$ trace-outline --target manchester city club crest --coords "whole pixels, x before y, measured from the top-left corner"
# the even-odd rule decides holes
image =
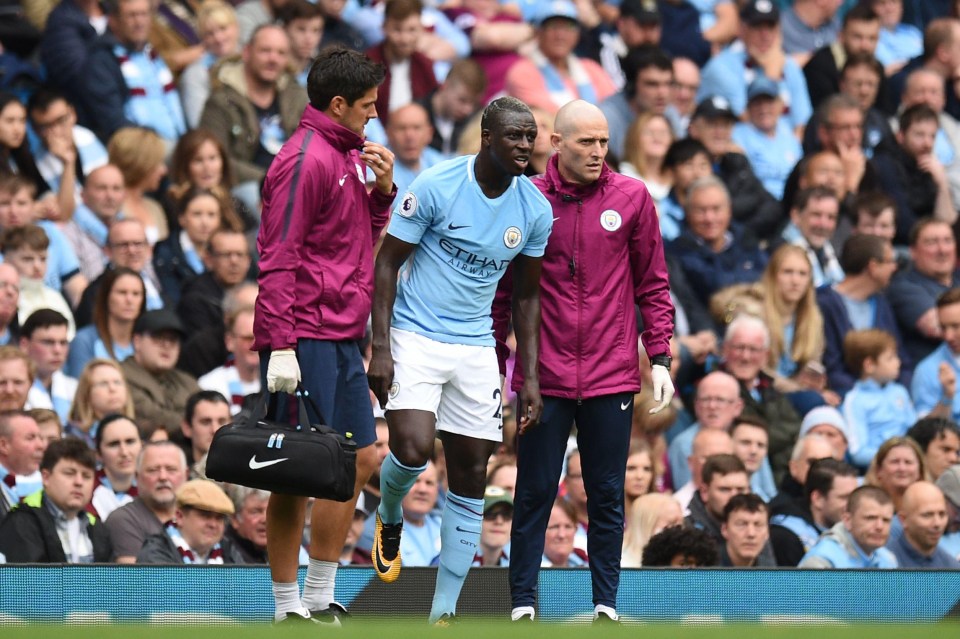
[[[398,395],[400,388],[398,382],[393,382],[389,389],[389,397],[394,398]]]
[[[522,239],[522,234],[520,229],[515,226],[510,226],[505,232],[503,238],[505,246],[510,249],[516,248],[520,243]]]
[[[622,224],[622,218],[620,213],[611,209],[603,211],[600,217],[600,221],[601,225],[606,231],[613,232],[619,229]]]
[[[415,195],[411,192],[407,192],[400,204],[397,211],[401,216],[409,218],[416,212],[418,205],[418,201]]]

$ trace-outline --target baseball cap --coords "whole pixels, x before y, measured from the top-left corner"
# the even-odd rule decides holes
[[[942,473],[935,483],[939,487],[946,497],[955,507],[960,508],[960,464],[955,464]]]
[[[167,309],[161,309],[144,312],[135,322],[133,334],[150,334],[168,331],[172,331],[178,333],[181,338],[185,337],[185,330],[180,320],[175,313]]]
[[[703,118],[712,120],[720,118],[728,118],[732,120],[737,119],[728,100],[721,96],[711,96],[706,98],[698,104],[691,119]]]
[[[209,480],[195,479],[185,483],[176,491],[176,501],[178,506],[185,506],[225,515],[231,515],[235,512],[233,503],[223,490],[215,483]]]
[[[513,500],[509,492],[502,488],[497,486],[488,486],[485,491],[484,498],[484,513],[488,512],[490,509],[499,504],[507,504],[513,509]]]
[[[623,0],[620,5],[620,15],[623,17],[631,17],[639,23],[644,24],[659,24],[663,19],[656,0]]]
[[[750,84],[747,91],[748,102],[758,97],[779,97],[779,87],[776,82],[762,75],[758,75]]]
[[[557,17],[565,18],[574,22],[579,23],[578,14],[575,6],[571,0],[552,0],[552,1],[541,5],[534,15],[533,21],[536,26],[540,26],[549,19]]]
[[[740,20],[751,26],[764,23],[768,24],[779,23],[780,17],[780,12],[774,0],[750,0],[741,8],[740,15]]]
[[[850,442],[850,433],[847,425],[841,413],[835,408],[828,406],[820,406],[811,410],[807,413],[802,421],[798,437],[802,438],[812,429],[817,426],[826,424],[832,426],[842,433],[845,439]]]

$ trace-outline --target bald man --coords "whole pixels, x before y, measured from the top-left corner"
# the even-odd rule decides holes
[[[394,181],[399,193],[405,193],[417,175],[443,160],[444,156],[438,151],[429,146],[433,136],[433,129],[426,109],[418,103],[410,103],[393,111],[386,127],[388,146],[395,154]]]
[[[948,521],[946,500],[943,493],[937,485],[926,481],[920,481],[909,486],[904,493],[898,515],[903,527],[902,533],[898,535],[892,533],[886,547],[895,554],[900,568],[960,568],[960,562],[939,545]]]
[[[595,621],[617,620],[616,606],[624,520],[623,499],[624,477],[632,423],[633,398],[641,386],[634,304],[639,304],[644,331],[640,336],[652,366],[652,387],[656,413],[670,403],[674,391],[669,372],[673,311],[657,216],[652,199],[643,183],[611,171],[605,164],[609,138],[608,122],[598,108],[580,99],[564,105],[557,114],[550,142],[555,152],[544,174],[533,181],[553,207],[554,226],[545,251],[541,281],[540,386],[544,407],[541,424],[521,430],[518,446],[518,473],[512,534],[510,576],[514,620],[534,618],[537,580],[545,532],[556,493],[567,442],[574,422],[578,425],[578,439],[589,520],[588,541]],[[495,334],[502,345],[506,336],[510,284],[502,281],[494,311]],[[514,368],[513,389],[523,388],[522,365]]]

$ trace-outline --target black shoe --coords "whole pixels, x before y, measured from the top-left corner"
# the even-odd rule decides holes
[[[341,627],[345,618],[350,617],[350,615],[344,606],[337,602],[332,602],[325,610],[310,610],[311,617],[317,624],[337,627]]]
[[[298,612],[288,612],[280,619],[274,621],[274,625],[295,626],[317,625],[321,622],[316,619],[308,611],[305,615]]]

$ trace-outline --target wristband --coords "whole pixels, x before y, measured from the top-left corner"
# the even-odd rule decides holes
[[[672,357],[668,355],[659,355],[651,358],[651,365],[656,366],[660,366],[664,367],[668,371],[671,369]]]

